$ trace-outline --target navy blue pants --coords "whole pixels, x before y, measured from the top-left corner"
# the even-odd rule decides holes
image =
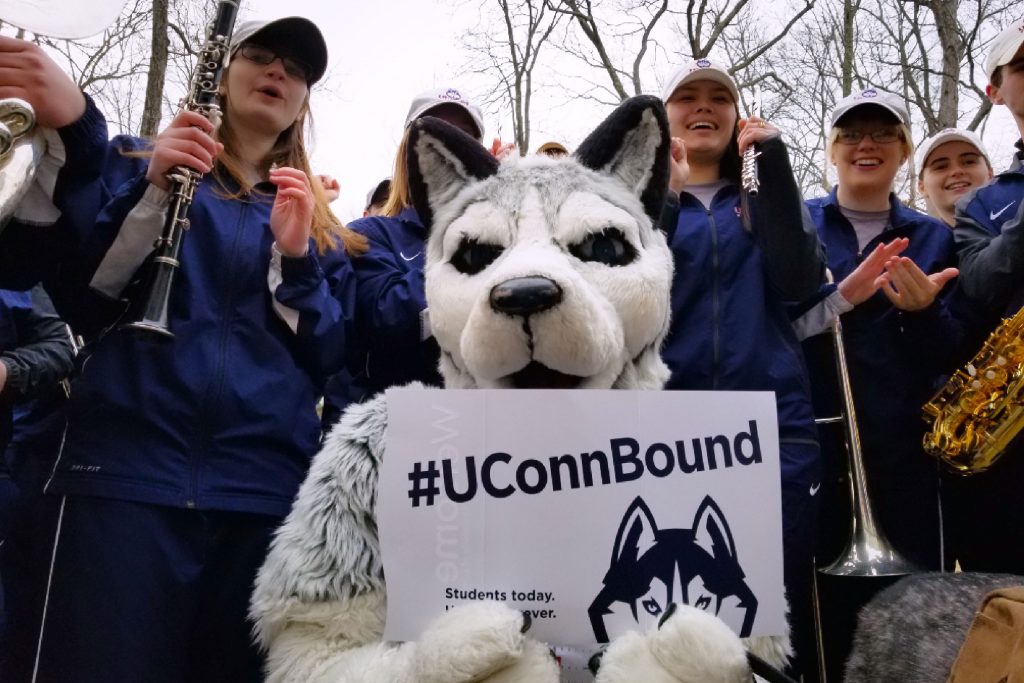
[[[813,601],[815,523],[817,515],[817,499],[809,494],[810,485],[802,483],[783,484],[784,580],[789,609],[790,636],[795,653],[789,672],[796,678],[814,670],[816,666],[816,643],[814,622]]]
[[[10,545],[8,541],[13,520],[18,496],[18,491],[15,484],[5,472],[0,472],[0,583],[4,578],[4,573],[1,561],[7,552]],[[0,590],[0,643],[6,628],[6,609],[4,595]]]
[[[47,546],[48,566],[41,569],[43,609],[36,609],[36,623],[12,623],[12,659],[0,677],[5,683],[26,680],[67,683],[142,681],[153,683],[262,681],[262,657],[253,643],[247,611],[255,575],[264,558],[272,533],[282,520],[257,514],[180,509],[101,498],[47,496],[54,527]]]
[[[782,482],[783,557],[784,582],[789,609],[790,638],[795,652],[788,674],[797,679],[802,675],[810,677],[816,670],[816,642],[813,605],[814,553],[819,506],[820,479],[813,476],[821,467],[808,467],[805,477],[788,478]],[[817,445],[782,443],[779,450],[784,456],[797,454],[801,456],[800,462],[812,462],[819,457]]]

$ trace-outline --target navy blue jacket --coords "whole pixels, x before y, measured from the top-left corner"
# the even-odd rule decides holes
[[[894,455],[901,452],[934,470],[922,453],[920,440],[925,428],[920,409],[955,367],[963,342],[963,325],[952,311],[959,297],[954,280],[947,285],[929,308],[908,313],[895,308],[881,290],[842,316],[843,336],[860,432],[866,456],[883,469],[906,471],[905,458]],[[927,275],[957,265],[952,233],[942,222],[908,207],[892,196],[889,227],[860,249],[854,228],[842,214],[834,191],[828,196],[808,201],[809,210],[826,250],[828,265],[837,283],[849,275],[878,244],[902,237],[909,238],[909,245],[902,255],[910,258]],[[830,359],[827,367],[814,367],[815,382],[833,383],[835,368]],[[823,287],[819,298],[835,289]]]
[[[314,406],[324,379],[343,367],[348,318],[353,307],[354,283],[350,261],[340,247],[319,256],[311,239],[308,256],[289,259],[273,253],[269,219],[275,188],[267,182],[245,199],[230,199],[211,176],[202,179],[189,212],[191,228],[184,236],[180,268],[170,302],[170,327],[176,337],[169,344],[140,339],[114,325],[125,306],[118,299],[137,295],[142,264],[163,224],[167,196],[144,179],[146,160],[122,155],[119,150],[139,149],[143,143],[130,137],[111,140],[98,187],[101,195],[117,187],[92,225],[82,225],[75,236],[79,251],[76,268],[63,271],[58,282],[62,301],[74,303],[64,315],[76,330],[105,330],[80,355],[79,374],[73,382],[65,443],[48,491],[64,494],[93,495],[172,506],[285,515],[317,447],[320,429]],[[66,189],[58,182],[55,204]]]
[[[992,318],[1014,315],[1024,304],[1024,146],[1018,141],[1018,151],[1009,170],[999,174],[989,183],[957,203],[955,237],[960,257],[961,285],[971,301],[981,305]]]
[[[816,456],[817,435],[811,403],[809,383],[801,349],[789,319],[784,302],[812,295],[820,285],[823,271],[821,252],[813,227],[809,224],[798,188],[793,180],[785,147],[775,138],[761,144],[761,188],[755,208],[754,229],[746,232],[740,220],[739,189],[733,184],[717,192],[709,211],[694,197],[684,192],[680,197],[678,220],[673,221],[668,211],[663,220],[676,265],[671,296],[672,325],[661,354],[672,372],[667,389],[697,390],[774,391],[776,396],[784,480],[817,481],[819,463]],[[810,448],[786,449],[786,443],[814,446]]]
[[[389,387],[416,381],[440,387],[442,380],[437,369],[440,351],[426,321],[424,272],[427,231],[413,208],[407,208],[395,217],[367,217],[352,222],[348,227],[368,237],[369,251],[352,259],[357,281],[356,294],[356,317],[358,324],[351,346],[348,367],[352,385],[358,388],[357,396],[350,396],[354,402],[366,399]]]
[[[12,407],[15,401],[38,394],[42,389],[56,384],[70,373],[73,364],[74,352],[66,325],[50,310],[36,305],[37,299],[31,292],[14,292],[0,289],[0,361],[7,367],[7,378],[0,395],[0,455],[6,447],[11,434]]]

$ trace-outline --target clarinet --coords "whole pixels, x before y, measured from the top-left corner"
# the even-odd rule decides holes
[[[742,156],[742,161],[740,177],[741,183],[741,210],[743,226],[748,232],[752,232],[752,218],[751,201],[758,194],[759,184],[757,157],[761,154],[754,143],[747,147]],[[755,85],[753,93],[750,112],[750,116],[761,117],[761,97],[760,88]]]
[[[135,312],[119,328],[170,340],[174,336],[168,325],[169,302],[175,276],[180,267],[179,257],[184,233],[189,227],[188,213],[197,187],[204,174],[183,166],[176,166],[168,172],[171,199],[161,234],[154,244],[155,249],[145,286],[141,293],[144,297],[133,301],[129,311]],[[221,119],[219,88],[229,50],[229,40],[233,30],[239,6],[238,0],[219,0],[215,15],[208,28],[206,40],[190,80],[189,92],[182,105],[186,110],[199,113],[211,121],[216,129]]]

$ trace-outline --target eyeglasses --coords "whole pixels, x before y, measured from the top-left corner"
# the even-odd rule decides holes
[[[270,49],[263,46],[251,43],[245,43],[239,49],[239,53],[248,60],[261,65],[269,65],[276,59],[280,58],[285,71],[290,77],[302,80],[307,83],[311,80],[311,67],[303,61],[287,56],[281,55]]]
[[[869,131],[853,128],[840,128],[835,142],[843,144],[859,144],[867,134],[875,143],[882,144],[886,144],[903,140],[903,133],[897,128],[881,128]]]

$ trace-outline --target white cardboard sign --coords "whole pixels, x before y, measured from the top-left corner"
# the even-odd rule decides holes
[[[781,502],[775,395],[765,392],[394,390],[387,392],[389,421],[377,512],[387,588],[386,640],[416,640],[429,621],[452,606],[483,599],[501,600],[533,617],[530,636],[554,645],[592,646],[629,630],[653,628],[669,602],[685,602],[716,613],[741,635],[784,634]]]

